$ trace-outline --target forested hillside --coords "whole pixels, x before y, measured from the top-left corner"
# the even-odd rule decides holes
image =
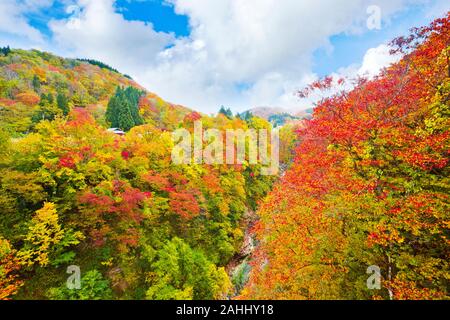
[[[245,165],[204,165],[176,166],[171,162],[172,138],[170,130],[180,127],[193,131],[193,121],[202,120],[204,128],[270,128],[266,121],[252,117],[246,121],[221,115],[210,117],[167,103],[110,67],[98,62],[63,59],[44,52],[5,49],[0,56],[0,299],[214,299],[225,298],[234,294],[234,287],[225,267],[242,246],[246,226],[243,218],[269,190],[273,178],[260,176],[258,167]],[[81,268],[81,290],[70,290],[66,287],[67,267],[72,265]],[[123,136],[108,130],[111,126],[126,131]]]
[[[343,91],[321,101],[315,109],[313,117],[298,134],[300,144],[297,149],[294,164],[265,200],[258,212],[261,219],[254,229],[260,244],[254,256],[251,278],[240,298],[259,299],[448,299],[450,249],[449,242],[449,191],[450,39],[450,14],[443,19],[436,20],[429,27],[414,29],[411,35],[392,41],[393,51],[403,53],[405,57],[372,80],[358,79],[352,92]],[[343,79],[325,78],[299,93],[304,96],[317,90],[327,90],[343,83]],[[366,286],[366,280],[378,267],[381,274],[381,288],[377,290]]]
[[[188,109],[168,103],[152,93],[147,92],[130,78],[119,73],[114,69],[102,63],[90,60],[64,59],[45,52],[41,52],[36,50],[28,51],[5,48],[0,54],[0,128],[17,137],[32,131],[41,120],[50,120],[68,115],[71,110],[78,108],[82,108],[88,111],[100,125],[108,126],[105,116],[106,106],[118,87],[132,87],[143,92],[139,105],[141,114],[147,123],[151,123],[161,128],[171,129],[190,111]]]
[[[344,79],[324,78],[297,93],[302,98],[323,94],[324,98],[315,106],[312,118],[280,114],[264,119],[247,112],[235,115],[229,108],[222,107],[216,116],[208,116],[164,100],[105,63],[88,59],[66,59],[41,51],[0,48],[0,299],[302,299],[449,299],[450,223],[449,137],[450,115],[450,16],[449,12],[446,17],[391,42],[392,54],[401,54],[402,59],[373,78]],[[186,129],[193,143],[208,141],[207,135],[195,138],[196,121],[201,121],[203,129],[255,131],[261,129],[273,134],[273,124],[280,125],[280,176],[268,176],[261,173],[261,164],[198,164],[194,161],[179,165],[173,162],[174,130]],[[81,286],[75,290],[66,284],[69,276],[78,270],[81,274]],[[381,288],[369,286],[369,279],[379,269]],[[244,153],[250,154],[250,145],[244,138]],[[271,149],[273,140],[264,147]]]

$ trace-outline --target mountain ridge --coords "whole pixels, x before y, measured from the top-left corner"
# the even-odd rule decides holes
[[[144,117],[148,123],[154,123],[163,128],[168,126],[174,119],[181,121],[185,115],[193,110],[186,107],[170,103],[143,87],[128,76],[105,64],[96,60],[64,58],[51,53],[35,50],[7,49],[0,56],[0,125],[10,131],[20,135],[30,131],[40,119],[52,119],[56,116],[61,116],[76,108],[85,108],[102,126],[107,126],[104,120],[104,115],[108,101],[114,93],[117,87],[126,87],[130,86],[145,92],[140,101],[139,106]],[[61,100],[67,100],[64,107],[68,110],[63,110],[57,100],[58,95]]]

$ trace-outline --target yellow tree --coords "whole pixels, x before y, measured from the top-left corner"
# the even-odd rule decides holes
[[[64,230],[58,222],[58,215],[53,203],[48,202],[44,204],[43,208],[37,211],[30,224],[27,235],[25,237],[25,246],[17,253],[21,264],[29,267],[37,263],[41,266],[45,266],[49,264],[51,256],[60,252],[62,248],[72,245],[78,244],[83,237],[80,232],[73,232],[70,230]]]

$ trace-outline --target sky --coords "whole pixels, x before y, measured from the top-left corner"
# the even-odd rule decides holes
[[[400,58],[389,54],[388,42],[398,36],[406,34],[411,27],[426,25],[434,19],[445,15],[450,9],[450,1],[446,0],[62,0],[0,0],[0,46],[8,45],[14,48],[45,50],[65,57],[98,59],[131,76],[140,84],[168,101],[207,113],[214,113],[223,105],[237,112],[259,106],[280,107],[293,112],[311,107],[313,101],[299,99],[294,93],[318,78],[331,74],[339,76],[375,75],[383,68]]]

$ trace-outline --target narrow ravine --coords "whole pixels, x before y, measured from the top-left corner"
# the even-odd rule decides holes
[[[255,249],[255,240],[251,231],[256,222],[258,218],[255,212],[248,209],[245,214],[242,222],[245,227],[244,241],[243,242],[240,251],[237,253],[235,255],[226,266],[226,271],[233,283],[235,291],[231,298],[238,296],[248,280],[248,277],[251,269],[249,263],[251,256]]]

